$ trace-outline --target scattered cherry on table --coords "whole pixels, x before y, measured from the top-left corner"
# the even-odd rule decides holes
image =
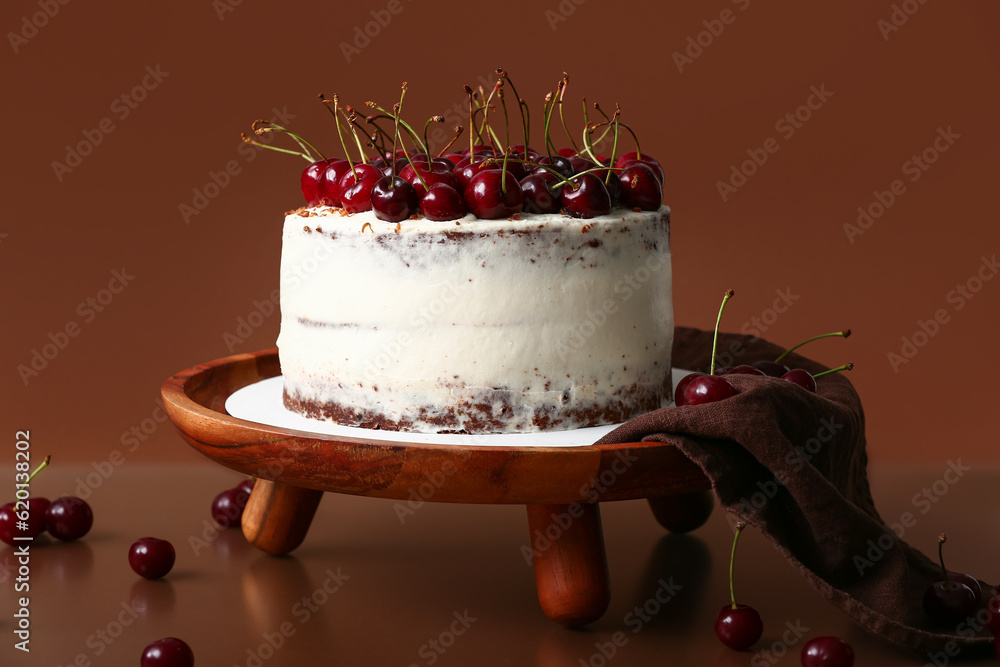
[[[147,579],[160,579],[170,572],[175,562],[176,555],[174,547],[169,541],[151,537],[144,537],[136,541],[130,548],[128,558],[130,567],[138,574]]]
[[[141,657],[141,667],[194,667],[194,655],[192,649],[182,640],[171,636],[154,642],[145,647]]]
[[[836,637],[830,636],[821,636],[809,640],[803,647],[801,654],[801,661],[802,667],[852,667],[854,663],[854,652],[850,644]]]
[[[740,536],[746,524],[740,521],[736,526],[730,562],[729,577],[731,603],[720,609],[715,622],[715,632],[720,641],[726,646],[735,650],[743,650],[749,648],[759,640],[763,632],[763,624],[760,615],[754,608],[744,604],[737,604],[734,591],[733,576],[736,548]]]

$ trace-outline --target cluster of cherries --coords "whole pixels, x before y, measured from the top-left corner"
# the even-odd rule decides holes
[[[0,540],[12,546],[19,540],[33,539],[47,533],[60,541],[71,541],[79,539],[89,532],[93,524],[93,513],[89,505],[82,499],[72,496],[63,496],[51,501],[44,497],[32,496],[26,499],[8,503],[0,507]],[[28,477],[28,483],[49,464],[51,457],[47,457]]]
[[[752,606],[736,603],[733,574],[737,542],[745,526],[744,522],[737,522],[731,554],[729,574],[730,594],[730,603],[722,607],[716,616],[715,627],[716,635],[723,644],[735,650],[745,650],[754,645],[760,638],[763,632],[763,624],[760,614]],[[810,639],[803,647],[801,654],[801,664],[805,667],[851,667],[854,663],[854,653],[851,645],[839,638],[831,636],[821,636]]]
[[[715,356],[719,327],[726,304],[734,295],[734,290],[728,290],[724,295],[715,326],[713,342],[711,366],[708,374],[697,372],[689,374],[677,383],[675,390],[675,405],[679,406],[704,404],[726,399],[737,394],[736,388],[723,376],[730,375],[752,375],[777,377],[793,383],[813,393],[817,390],[816,378],[840,371],[853,369],[853,364],[849,363],[814,375],[801,368],[792,369],[780,363],[786,356],[803,345],[819,339],[831,337],[849,337],[851,330],[829,333],[811,338],[787,350],[774,361],[760,361],[752,365],[739,365],[715,371]]]
[[[147,579],[161,579],[170,572],[175,562],[176,556],[175,548],[169,541],[151,537],[146,537],[138,540],[130,547],[128,558],[131,568],[139,575]],[[220,492],[213,500],[211,507],[211,516],[222,528],[231,528],[240,526],[242,515],[255,482],[250,479],[242,480],[236,487]],[[152,643],[144,649],[141,660],[142,667],[192,667],[194,660],[193,650],[183,640],[173,637],[168,637]]]
[[[469,99],[469,147],[447,153],[463,130],[457,126],[454,139],[433,157],[426,141],[427,124],[444,121],[442,116],[434,116],[425,123],[423,140],[400,116],[406,85],[398,103],[389,111],[371,102],[366,103],[375,113],[363,118],[374,133],[360,123],[357,111],[349,105],[342,107],[338,96],[322,100],[335,119],[345,159],[325,158],[311,143],[287,129],[265,121],[256,121],[252,127],[255,136],[279,130],[297,142],[302,152],[269,146],[244,135],[243,140],[254,145],[299,155],[311,162],[301,175],[301,189],[308,206],[340,207],[352,214],[371,210],[380,221],[397,222],[419,215],[433,221],[451,221],[471,213],[481,219],[505,219],[519,213],[560,213],[579,218],[594,218],[619,207],[637,210],[656,210],[661,206],[664,172],[658,160],[642,152],[636,139],[636,149],[617,157],[595,154],[593,135],[600,131],[599,141],[611,135],[616,149],[620,127],[636,137],[633,131],[620,120],[620,108],[610,117],[594,104],[605,120],[593,123],[587,118],[585,102],[582,147],[578,147],[566,125],[562,105],[569,77],[564,74],[555,94],[546,95],[544,108],[545,152],[529,147],[529,110],[524,100],[517,98],[524,134],[524,144],[512,146],[501,141],[488,120],[498,101],[508,119],[504,90],[508,85],[517,96],[507,72],[497,67],[498,80],[489,95],[464,87]],[[556,110],[574,148],[555,149],[548,130]],[[342,122],[353,132],[359,158],[353,160],[345,142]],[[376,155],[367,156],[359,132]],[[378,121],[392,121],[392,130],[383,129]],[[414,146],[406,149],[404,138]]]

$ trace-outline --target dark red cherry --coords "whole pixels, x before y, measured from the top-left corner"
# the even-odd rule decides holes
[[[610,213],[611,207],[611,201],[609,193],[602,180],[595,173],[573,176],[568,184],[561,187],[561,201],[562,207],[568,215],[578,218],[592,218]]]
[[[581,155],[577,155],[567,158],[574,169],[574,173],[579,173],[599,166],[590,159]]]
[[[462,160],[465,156],[460,153],[449,153],[442,156],[447,159],[452,163],[453,167],[458,164],[458,162]]]
[[[662,187],[652,170],[647,165],[636,163],[627,167],[620,174],[622,192],[621,194],[622,206],[629,208],[638,208],[642,210],[658,210],[662,204]]]
[[[52,536],[63,541],[72,541],[80,538],[87,534],[93,525],[93,514],[89,505],[82,499],[70,496],[64,496],[53,500],[47,508],[45,516],[47,529]]]
[[[312,163],[303,170],[300,180],[300,185],[303,196],[308,206],[318,206],[321,202],[321,196],[319,190],[319,186],[323,176],[329,164],[329,160],[324,159]]]
[[[557,172],[563,176],[568,178],[575,173],[572,164],[568,158],[558,155],[554,155],[550,157],[546,156],[538,158],[537,163]],[[547,169],[535,167],[532,173],[549,173]]]
[[[660,183],[661,189],[665,182],[663,169],[658,160],[644,153],[640,160],[634,150],[626,153],[617,159],[614,166],[623,169],[637,163],[646,165],[653,171]]]
[[[255,484],[255,480],[248,478],[240,482],[235,488],[244,491],[248,496],[251,494]]]
[[[372,188],[371,197],[372,208],[377,218],[384,221],[394,223],[407,219],[418,211],[419,200],[414,186],[401,177],[382,176]]]
[[[130,567],[139,575],[147,579],[160,579],[170,572],[175,562],[176,553],[172,544],[166,540],[150,537],[143,537],[131,545],[128,556]]]
[[[485,155],[476,154],[475,162],[466,157],[456,165],[453,171],[453,174],[456,181],[456,188],[460,193],[464,193],[472,179],[482,171],[500,169],[499,165],[489,157]]]
[[[749,648],[759,640],[763,631],[763,625],[759,613],[752,607],[739,603],[734,610],[730,604],[722,607],[717,615],[715,623],[715,632],[720,641],[729,648],[736,650],[743,650]]]
[[[434,183],[420,201],[419,208],[422,215],[429,220],[438,221],[448,221],[463,217],[467,212],[467,208],[463,198],[454,187],[446,183]]]
[[[563,157],[569,158],[577,155],[577,151],[571,148],[565,147],[557,150],[557,154]]]
[[[528,175],[528,166],[521,162],[515,161],[519,158],[512,154],[508,154],[509,159],[506,162],[506,170],[513,174],[518,181]],[[504,156],[499,156],[497,159],[500,166],[503,167],[504,160]]]
[[[719,401],[736,395],[736,389],[723,377],[716,375],[699,375],[684,387],[683,405],[699,405]]]
[[[675,388],[675,405],[679,407],[687,404],[685,393],[687,386],[698,377],[706,374],[698,372],[694,372],[684,376],[677,384]]]
[[[478,156],[487,153],[491,156],[493,155],[493,151],[492,146],[483,144],[478,144],[473,146],[473,152]],[[466,147],[461,149],[460,153],[464,156],[470,155],[470,148]]]
[[[249,495],[237,487],[220,492],[213,500],[211,508],[212,517],[219,525],[225,528],[240,528],[244,510],[249,499]]]
[[[949,572],[947,580],[956,583],[964,584],[970,588],[976,596],[977,604],[982,601],[982,587],[979,581],[971,575],[964,573],[957,573]],[[944,581],[944,579],[939,576],[938,581]]]
[[[976,611],[978,603],[974,592],[967,585],[953,582],[938,581],[933,583],[926,591],[923,600],[924,609],[929,619],[936,624],[942,626],[954,626],[961,622]]]
[[[757,361],[753,366],[764,373],[767,376],[780,378],[791,370],[790,368],[782,364],[771,361]]]
[[[836,637],[828,636],[812,638],[803,647],[801,654],[801,667],[852,667],[854,663],[854,653],[850,644]]]
[[[549,173],[532,173],[519,180],[524,196],[524,211],[528,213],[545,214],[559,213],[561,206],[561,200],[559,194],[553,192],[550,186],[557,181],[556,177]]]
[[[611,170],[600,170],[595,173],[604,184],[609,194],[612,209],[620,206],[622,197],[623,187],[621,180],[618,174]]]
[[[1000,635],[1000,595],[996,595],[989,600],[987,604],[987,609],[989,613],[989,616],[987,620],[987,625],[992,632],[996,635]]]
[[[338,207],[342,206],[342,200],[340,188],[340,184],[345,174],[350,171],[350,163],[346,160],[333,160],[328,165],[317,185],[317,193],[320,205]]]
[[[521,211],[523,206],[523,194],[519,184],[512,174],[506,172],[506,178],[503,178],[504,171],[497,169],[490,169],[479,173],[471,180],[464,193],[464,200],[470,212],[480,219],[496,219],[507,218]]]
[[[759,369],[749,365],[744,364],[718,371],[717,372],[718,375],[728,375],[735,374],[750,375],[763,376],[766,374]]]
[[[803,369],[793,369],[782,375],[781,379],[789,381],[815,394],[817,387],[816,381],[813,375]]]
[[[339,183],[342,205],[349,213],[356,213],[371,210],[372,206],[371,193],[376,182],[383,177],[383,172],[376,167],[368,164],[356,164],[354,170],[348,170]]]
[[[425,162],[414,162],[413,166],[407,164],[399,174],[402,178],[411,183],[417,194],[418,199],[423,197],[429,187],[438,182],[445,183],[454,187],[458,186],[452,169],[437,163],[430,165]]]
[[[152,643],[145,648],[141,657],[140,667],[194,667],[194,655],[192,650],[184,641],[172,637],[168,637]]]

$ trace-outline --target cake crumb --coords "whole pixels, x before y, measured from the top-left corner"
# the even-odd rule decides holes
[[[581,229],[581,233],[586,233],[591,229],[593,225],[591,224],[584,224]]]
[[[401,229],[401,224],[397,222],[395,226],[394,231],[396,234],[400,233]]]
[[[374,230],[370,222],[365,222],[361,229],[361,233],[364,233],[365,229],[366,228],[367,228],[372,231],[373,235],[374,234]]]
[[[312,231],[311,230],[309,226],[304,226],[303,229],[303,231],[308,233]]]
[[[317,227],[315,231],[318,233],[322,233],[322,231],[323,231],[321,227]]]

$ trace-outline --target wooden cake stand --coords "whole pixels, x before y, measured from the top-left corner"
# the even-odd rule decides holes
[[[167,414],[183,436],[195,449],[228,468],[258,478],[243,517],[243,531],[248,541],[270,554],[287,554],[302,543],[324,491],[407,501],[429,478],[437,481],[433,495],[424,500],[436,502],[525,504],[532,545],[541,534],[552,546],[533,550],[538,599],[545,614],[558,623],[577,627],[601,618],[611,598],[599,502],[647,498],[658,521],[669,530],[685,532],[703,524],[711,512],[713,501],[708,480],[699,469],[671,445],[658,442],[636,442],[602,446],[533,447],[425,444],[380,440],[374,429],[370,438],[334,437],[260,424],[233,417],[225,409],[226,398],[239,389],[281,373],[275,349],[233,356],[193,367],[168,378],[161,390]]]

